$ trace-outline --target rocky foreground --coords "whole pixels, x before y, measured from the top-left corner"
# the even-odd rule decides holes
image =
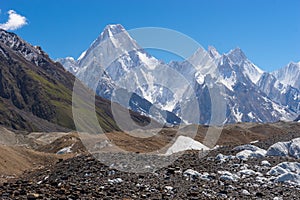
[[[101,160],[118,160],[118,165],[104,163],[99,161],[85,151],[78,137],[73,133],[32,133],[28,135],[18,135],[3,129],[1,133],[2,148],[0,156],[1,163],[0,167],[1,175],[7,174],[0,183],[0,199],[140,199],[299,199],[300,187],[300,138],[299,123],[286,123],[280,122],[275,124],[243,124],[231,125],[224,128],[219,142],[220,146],[206,152],[202,151],[187,151],[175,161],[171,162],[178,154],[156,155],[149,155],[145,156],[141,149],[133,146],[136,141],[132,141],[118,132],[105,135],[121,147],[127,147],[128,152],[138,152],[136,153],[122,153],[118,152],[101,154]],[[146,144],[149,149],[153,150],[169,141],[167,136],[174,137],[170,132],[166,132],[166,137],[160,137],[159,143],[149,140]],[[169,164],[162,168],[157,168],[156,158],[160,158]],[[196,144],[202,138],[197,136],[192,144]],[[135,173],[142,167],[146,173]],[[9,176],[12,172],[16,176]],[[138,147],[143,145],[138,142]],[[23,172],[18,174],[16,170]]]
[[[217,149],[211,152],[203,158],[199,157],[199,153],[194,151],[187,152],[172,164],[167,167],[151,173],[145,173],[141,174],[122,172],[102,164],[89,155],[79,155],[73,158],[60,161],[54,165],[45,167],[36,171],[25,173],[21,178],[3,184],[0,188],[0,195],[2,199],[117,199],[299,199],[300,186],[292,182],[286,182],[276,179],[275,173],[269,173],[273,170],[278,171],[277,165],[283,162],[288,163],[297,163],[298,159],[290,157],[250,157],[246,159],[239,159],[236,155],[240,153],[241,148],[249,148],[244,146],[234,149],[230,146]],[[119,156],[121,160],[125,155],[117,153],[112,156]],[[300,164],[299,168],[293,170],[299,170],[293,172],[300,174]]]

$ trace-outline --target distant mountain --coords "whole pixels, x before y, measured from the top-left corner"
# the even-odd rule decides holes
[[[203,96],[203,92],[199,91],[206,85],[212,84],[222,86],[225,88],[225,92],[221,94],[223,99],[227,101],[226,118],[224,123],[247,122],[272,122],[281,119],[291,119],[294,115],[294,111],[286,108],[286,107],[275,101],[259,88],[258,84],[264,72],[251,62],[239,47],[226,54],[220,55],[215,48],[210,47],[207,53],[203,50],[197,52],[189,58],[187,62],[191,63],[196,69],[195,78],[200,86],[196,87],[196,94],[198,95],[199,107],[205,105],[205,101],[201,100],[200,96]],[[203,63],[203,57],[210,61],[205,62],[216,63],[208,65]],[[205,110],[207,110],[207,111],[211,110],[211,106]],[[299,106],[299,97],[297,100]],[[208,54],[210,58],[206,58]],[[188,66],[185,62],[184,66]],[[299,107],[297,111],[299,113]]]
[[[148,84],[152,79],[152,83],[156,83],[155,79],[164,74],[152,70],[153,67],[164,65],[159,61],[151,56],[138,46],[135,40],[133,40],[122,26],[118,24],[116,25],[108,25],[96,40],[93,42],[88,50],[84,51],[75,64],[71,58],[61,59],[57,60],[62,63],[66,69],[73,73],[82,81],[99,95],[114,102],[113,92],[119,89],[126,89],[128,99],[122,98],[117,102],[126,107],[135,111],[139,111],[141,114],[152,117],[162,123],[177,124],[181,122],[181,119],[165,108],[168,100],[161,96],[159,92],[162,88],[154,84]],[[139,99],[138,105],[147,105],[147,110],[143,107],[138,108],[135,104],[138,97]],[[130,98],[129,94],[136,94],[134,98]],[[157,74],[151,74],[151,72],[155,72]],[[134,76],[137,72],[139,76]],[[153,113],[150,113],[155,110],[157,110]],[[166,88],[161,90],[167,90]],[[148,108],[153,107],[153,109]]]
[[[72,110],[72,93],[75,77],[64,69],[61,64],[52,61],[44,51],[39,47],[35,47],[23,40],[15,34],[0,30],[0,124],[17,130],[38,131],[64,131],[76,128],[74,124]],[[100,124],[104,131],[119,130],[113,119],[110,107],[112,103],[97,96],[95,101],[96,107],[96,111]],[[149,123],[149,118],[144,117],[132,112],[132,118],[136,119],[140,123]],[[129,111],[118,105],[116,106],[125,113]],[[88,91],[85,86],[79,83],[80,89]]]
[[[139,96],[140,101],[150,102],[155,108],[175,114],[185,122],[207,124],[211,123],[213,106],[217,104],[210,97],[210,91],[212,86],[220,92],[219,100],[226,101],[225,116],[222,123],[248,122],[273,122],[279,120],[292,120],[300,113],[300,93],[296,83],[299,79],[294,76],[285,81],[277,76],[275,72],[272,74],[265,72],[251,62],[240,48],[233,49],[228,53],[221,55],[212,45],[207,51],[200,48],[185,61],[166,64],[158,60],[143,50],[121,25],[108,25],[100,35],[80,57],[77,61],[68,58],[60,60],[66,69],[73,73],[89,87],[101,96],[161,121],[173,121],[166,119],[162,120],[162,115],[154,116],[136,105],[144,105],[149,103],[137,103],[133,104],[121,97],[116,98],[114,92],[120,89],[128,90],[128,94],[133,93]],[[189,99],[191,92],[186,86],[190,84],[195,92],[200,114],[198,122],[192,121],[181,115],[183,107],[189,113],[194,113],[195,109],[190,106],[193,100]],[[292,73],[297,74],[300,70],[293,65],[285,74]],[[169,72],[173,70],[184,77],[185,82],[177,75]],[[163,85],[169,86],[169,88],[164,87]]]
[[[70,57],[66,57],[68,58],[59,59],[56,61],[62,64],[66,70],[72,73],[72,74],[76,74],[78,70],[78,67],[76,59],[75,61],[74,58]]]
[[[261,91],[265,93],[271,100],[278,104],[286,107],[290,110],[296,113],[298,113],[300,109],[300,103],[299,105],[300,98],[300,94],[299,89],[295,88],[288,84],[286,85],[282,84],[276,77],[269,73],[265,72],[261,77],[257,84],[257,85]]]
[[[300,90],[300,62],[296,63],[292,62],[286,66],[272,73],[282,84],[287,85],[291,85],[291,86]]]

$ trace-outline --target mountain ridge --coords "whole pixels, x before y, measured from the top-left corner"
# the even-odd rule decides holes
[[[110,99],[114,89],[120,88],[132,90],[138,95],[160,108],[174,113],[180,118],[180,114],[181,110],[178,106],[182,103],[184,108],[188,104],[181,100],[189,97],[183,97],[185,88],[178,83],[175,76],[171,88],[182,92],[174,94],[169,89],[157,84],[160,80],[164,80],[164,83],[169,83],[167,79],[163,79],[166,74],[162,73],[165,68],[175,69],[179,73],[184,76],[188,83],[193,85],[199,103],[200,113],[206,115],[205,119],[198,123],[209,123],[212,113],[204,114],[211,111],[213,107],[206,107],[204,100],[199,94],[209,95],[209,92],[205,92],[205,87],[210,84],[225,88],[226,93],[222,97],[228,101],[225,123],[233,123],[241,121],[250,122],[273,122],[279,120],[290,120],[294,119],[300,109],[300,95],[299,88],[287,85],[281,85],[281,82],[271,73],[265,72],[250,61],[242,50],[238,47],[224,54],[220,54],[214,47],[210,46],[207,51],[201,48],[196,51],[192,56],[185,61],[179,62],[171,62],[167,64],[161,62],[143,50],[121,25],[108,25],[96,40],[98,45],[94,42],[77,63],[78,72],[72,72],[91,88],[101,95],[105,94],[105,98]],[[117,28],[116,34],[111,34],[110,29],[112,26]],[[107,35],[106,40],[98,40],[105,35]],[[275,82],[271,81],[270,77],[276,78]],[[249,91],[254,95],[247,97]],[[104,60],[110,58],[110,63]],[[101,77],[102,75],[105,70],[105,77]],[[247,100],[252,98],[252,103]],[[116,42],[119,45],[111,45]],[[95,85],[97,81],[100,81],[98,85]],[[85,59],[85,64],[81,61]],[[65,64],[66,69],[69,67]]]
[[[0,119],[0,124],[17,130],[34,131],[67,131],[76,129],[73,119],[72,108],[72,94],[75,77],[70,73],[64,69],[60,63],[52,61],[46,53],[39,47],[34,47],[15,34],[0,29]],[[112,102],[97,96],[95,98],[95,110],[100,124],[104,131],[120,130],[113,119],[110,108]],[[132,118],[136,119],[137,123],[149,123],[150,119],[130,111]],[[85,91],[86,94],[94,95],[91,90],[86,88],[83,84],[79,83],[79,90]],[[128,112],[128,110],[118,105],[114,105],[122,112]]]
[[[281,82],[285,85],[291,85],[291,86],[299,89],[300,87],[300,61],[298,62],[290,62],[289,64],[282,68],[271,73],[273,75]]]

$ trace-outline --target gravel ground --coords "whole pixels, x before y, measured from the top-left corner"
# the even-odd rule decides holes
[[[169,166],[151,173],[129,173],[116,170],[102,164],[89,155],[80,155],[71,159],[61,161],[54,165],[32,172],[25,173],[23,177],[0,186],[0,197],[3,199],[275,199],[299,199],[300,187],[279,183],[257,181],[257,176],[252,175],[243,177],[238,180],[225,180],[218,171],[228,171],[235,173],[244,168],[250,169],[262,173],[264,177],[269,168],[259,167],[262,160],[266,159],[250,159],[244,162],[234,159],[224,163],[216,160],[215,157],[218,153],[234,153],[231,147],[223,147],[209,153],[206,157],[200,158],[198,152],[188,152],[182,156]],[[293,159],[274,157],[267,159],[273,166],[284,161],[297,161]],[[194,175],[184,175],[187,169],[198,171],[201,174],[209,173],[206,177]],[[120,152],[113,155],[120,158],[125,157]]]
[[[145,156],[141,153],[111,153],[99,155],[104,163],[108,163],[112,160],[118,161],[118,165],[111,165],[107,166],[90,155],[85,153],[80,153],[76,156],[66,160],[61,159],[56,163],[47,165],[37,170],[25,172],[22,176],[16,179],[12,179],[0,185],[0,199],[64,199],[69,200],[74,199],[278,199],[300,199],[300,186],[275,182],[267,173],[271,168],[282,162],[299,162],[299,160],[285,157],[274,157],[254,158],[243,161],[236,158],[228,160],[224,162],[216,159],[217,154],[230,155],[236,155],[237,151],[233,150],[236,145],[223,146],[209,152],[208,155],[200,156],[200,152],[192,151],[188,151],[173,162],[174,157],[170,157],[154,155]],[[279,134],[275,134],[267,140],[259,141],[253,144],[261,148],[266,149],[278,141],[286,141],[300,136],[298,129],[298,124],[291,124],[280,123],[271,126],[277,126],[289,133]],[[157,169],[157,165],[156,158],[161,158],[164,162],[171,163],[165,167]],[[147,173],[133,173],[137,170],[141,169],[143,166]],[[262,166],[262,160],[267,160],[271,166]],[[259,132],[264,126],[257,128]],[[269,132],[273,132],[273,127]]]

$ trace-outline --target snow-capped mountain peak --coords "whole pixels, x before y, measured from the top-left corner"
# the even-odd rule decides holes
[[[211,57],[210,52],[208,52],[202,48],[198,48],[196,52],[190,57],[187,60],[189,63],[193,65],[193,66],[199,74],[205,75],[208,74],[215,74],[217,69],[215,61],[215,59]],[[218,51],[215,50],[215,51],[213,50],[214,53]]]
[[[89,87],[104,98],[111,99],[115,90],[122,89],[134,93],[140,97],[130,103],[135,106],[130,108],[151,117],[157,119],[140,106],[145,104],[147,108],[154,105],[159,109],[170,111],[181,118],[180,114],[183,108],[193,112],[194,108],[190,108],[189,96],[190,92],[186,90],[186,86],[177,74],[181,74],[187,82],[191,83],[195,92],[201,114],[199,123],[210,123],[210,111],[212,107],[210,100],[209,88],[213,87],[222,89],[221,98],[227,101],[226,118],[221,121],[225,123],[231,123],[239,121],[271,122],[281,119],[294,119],[299,115],[300,105],[300,94],[297,89],[290,87],[283,87],[276,75],[272,76],[259,68],[248,59],[243,51],[239,48],[234,49],[227,53],[221,55],[212,45],[207,50],[200,48],[184,62],[171,62],[166,65],[145,52],[121,25],[107,25],[104,30],[86,51],[79,57],[78,61],[68,58],[64,60],[67,62],[59,61],[70,71],[76,69],[75,75]],[[289,76],[293,80],[300,82],[300,78],[296,78],[298,73],[300,77],[299,63],[290,63],[284,70],[283,76]],[[182,121],[197,123],[198,122],[183,118]],[[173,69],[177,72],[173,75],[167,69]],[[74,63],[78,65],[78,69],[74,68]],[[164,87],[165,83],[169,87]],[[121,105],[126,106],[118,101]]]
[[[122,25],[118,24],[114,24],[112,25],[107,25],[104,30],[101,34],[100,36],[101,40],[104,40],[108,38],[109,37],[113,37],[118,34],[122,33],[126,33],[126,31],[124,27]]]
[[[243,71],[244,75],[245,75],[255,84],[256,84],[264,72],[263,70],[262,70],[254,64],[247,60],[244,64],[243,62]]]
[[[290,62],[288,65],[283,68],[273,72],[272,73],[282,84],[286,85],[290,85],[300,90],[300,62],[296,63],[297,62]]]
[[[221,57],[220,53],[219,53],[215,47],[211,46],[208,47],[208,52],[209,54],[212,58],[217,59]]]
[[[244,76],[249,78],[252,83],[256,84],[264,72],[263,70],[262,70],[250,61],[245,54],[240,48],[236,48],[225,54],[221,57],[221,66],[231,66],[231,70],[239,70],[239,72],[243,73]]]
[[[79,63],[80,68],[93,67],[102,68],[106,68],[119,58],[120,60],[122,56],[127,56],[132,52],[141,49],[136,42],[126,31],[123,26],[117,24],[115,25],[107,25],[103,31],[99,36],[90,46],[87,50],[82,53],[78,60],[78,65]],[[81,70],[78,70],[78,76],[80,77]],[[95,71],[90,69],[87,71]],[[127,62],[125,58],[124,63]]]
[[[27,60],[34,63],[38,66],[40,61],[39,57],[44,56],[48,57],[48,55],[38,46],[33,46],[30,44],[26,42],[18,36],[16,34],[0,29],[0,42],[1,42],[12,49],[20,54]]]
[[[300,70],[300,61],[298,62],[290,62],[288,65],[289,68],[294,68]]]
[[[225,55],[235,64],[239,64],[244,61],[248,59],[247,58],[243,51],[238,47],[232,50],[227,54]]]
[[[106,26],[103,32],[105,33],[107,31],[109,32],[110,36],[117,34],[121,32],[125,32],[126,31],[124,27],[120,24],[110,24]]]
[[[139,46],[135,43],[137,42],[132,38],[131,37],[123,26],[119,24],[114,24],[110,25],[107,25],[101,34],[100,33],[99,39],[100,41],[98,42],[103,42],[107,40],[108,39],[114,43],[114,44],[117,48],[122,46],[126,48],[129,45],[124,45],[128,40],[136,46]]]
[[[72,74],[76,74],[79,68],[79,67],[76,60],[72,57],[68,57],[64,58],[58,59],[56,61],[61,63],[67,71],[71,72]]]
[[[167,89],[155,84],[164,78],[166,75],[161,69],[165,69],[162,63],[139,47],[135,40],[127,33],[123,26],[118,24],[116,25],[107,25],[103,31],[87,50],[83,52],[77,62],[79,68],[76,73],[76,76],[99,95],[112,101],[116,101],[125,107],[129,106],[130,109],[141,112],[142,114],[149,115],[148,110],[144,108],[147,105],[151,105],[155,104],[156,109],[164,109],[164,107],[173,107],[172,105],[164,103],[169,101],[169,99],[161,94]],[[123,91],[123,90],[129,93],[134,93],[140,96],[136,102],[130,101],[128,106],[124,101],[124,97],[119,99],[113,95],[115,91]],[[71,70],[70,66],[73,66],[69,59],[64,65],[66,69]],[[160,111],[158,116],[150,115],[158,121],[163,122],[165,121],[161,120]],[[169,112],[167,119],[176,115]],[[173,94],[170,93],[170,98],[173,98]],[[142,107],[138,107],[138,105],[142,105]]]

